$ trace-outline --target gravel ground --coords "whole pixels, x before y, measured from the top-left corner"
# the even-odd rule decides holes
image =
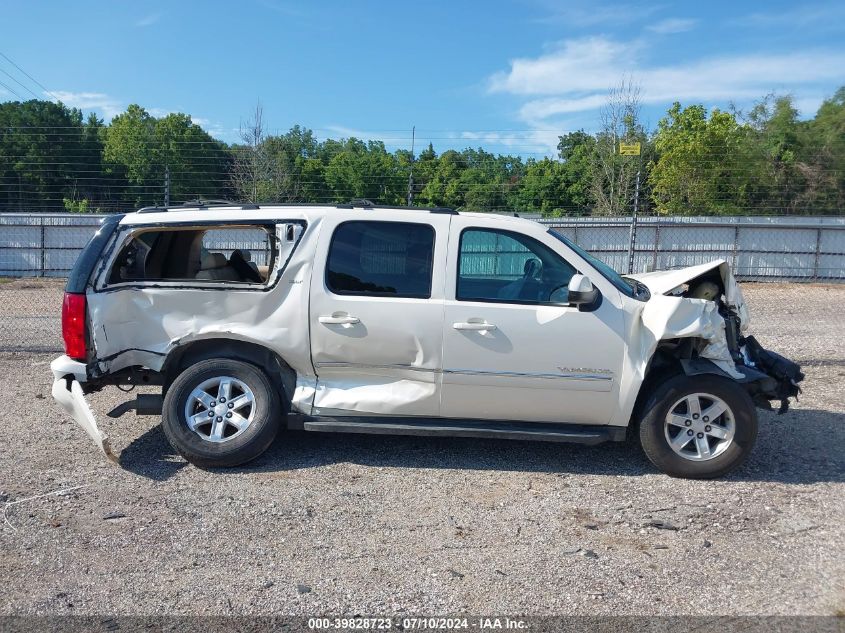
[[[0,407],[0,424],[7,430],[0,460],[0,500],[5,502],[5,522],[0,531],[0,614],[355,614],[394,615],[468,612],[478,614],[842,614],[845,609],[845,457],[845,343],[842,339],[845,286],[746,285],[756,334],[763,344],[806,364],[805,394],[786,416],[762,413],[758,445],[746,466],[726,479],[706,482],[675,480],[655,472],[636,446],[611,444],[595,447],[483,440],[284,433],[265,456],[245,469],[212,472],[195,469],[173,454],[154,418],[130,415],[103,422],[121,456],[120,468],[107,462],[50,399],[49,354],[0,352],[0,388],[14,407]],[[90,399],[100,418],[124,395],[111,388]]]

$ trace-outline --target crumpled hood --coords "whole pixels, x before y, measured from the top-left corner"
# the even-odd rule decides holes
[[[746,331],[750,323],[750,319],[742,293],[733,275],[729,265],[723,258],[706,263],[680,269],[626,275],[646,285],[652,294],[666,294],[678,287],[693,280],[710,271],[718,268],[725,288],[725,299],[728,306],[735,309],[740,319],[740,331]]]

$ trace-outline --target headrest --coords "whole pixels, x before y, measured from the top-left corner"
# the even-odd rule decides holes
[[[535,276],[539,271],[541,267],[541,262],[535,258],[531,258],[525,261],[524,268],[524,276]]]
[[[204,251],[201,256],[201,269],[204,270],[224,267],[227,263],[226,257],[221,253]]]
[[[251,254],[250,250],[246,249],[237,249],[232,252],[232,257],[235,257],[238,253],[242,259],[247,262],[251,261]]]

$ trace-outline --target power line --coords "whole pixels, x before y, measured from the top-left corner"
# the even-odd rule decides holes
[[[57,101],[61,102],[61,100],[54,94],[50,91],[42,84],[19,66],[11,59],[0,50],[0,55],[15,67],[19,71],[41,88],[44,92],[52,97]]]
[[[36,99],[40,99],[39,95],[38,95],[27,86],[20,82],[19,80],[2,68],[0,68],[0,72],[4,73],[6,75],[14,81],[23,88],[32,94]]]
[[[0,82],[0,86],[4,87],[7,90],[11,93],[18,97],[19,99],[23,100],[23,97],[19,94],[13,89],[9,86],[1,81]]]

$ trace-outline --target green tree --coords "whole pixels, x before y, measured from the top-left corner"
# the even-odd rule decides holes
[[[806,179],[807,186],[801,201],[804,207],[810,212],[828,214],[841,214],[845,206],[845,86],[838,88],[833,97],[824,101],[813,119],[806,124],[804,148],[801,153],[802,160],[799,167]]]
[[[0,103],[0,209],[22,211],[44,211],[63,210],[65,197],[74,198],[74,186],[92,174],[85,173],[86,159],[78,160],[85,155],[84,130],[81,112],[58,103],[38,100]]]
[[[564,164],[555,160],[545,158],[541,160],[529,160],[524,177],[520,180],[520,185],[516,197],[519,210],[525,212],[539,212],[545,216],[563,216],[570,205],[570,199],[567,192],[566,169]]]
[[[601,127],[595,138],[595,148],[593,154],[591,195],[594,215],[626,215],[631,212],[636,186],[636,173],[641,170],[642,160],[618,154],[620,142],[631,143],[639,142],[643,151],[648,141],[645,130],[640,120],[641,103],[640,88],[629,81],[623,81],[618,87],[611,90],[605,103],[600,112]]]
[[[344,202],[354,199],[365,199],[385,204],[403,204],[407,187],[407,162],[403,168],[397,157],[387,152],[383,142],[379,141],[365,142],[355,138],[349,138],[339,142],[332,143],[332,151],[324,170],[325,181],[333,202]]]
[[[104,160],[111,172],[123,174],[129,183],[126,198],[135,205],[161,203],[164,199],[166,174],[169,169],[171,202],[182,201],[194,198],[217,198],[225,189],[225,178],[229,160],[224,145],[214,139],[199,126],[193,123],[190,116],[182,113],[171,113],[158,120],[140,106],[133,104],[123,113],[114,118],[105,133]]]
[[[714,109],[709,117],[703,105],[694,105],[683,108],[676,102],[660,122],[654,140],[655,149],[659,157],[651,162],[648,179],[652,190],[652,199],[658,212],[666,214],[715,214],[738,213],[747,208],[750,190],[748,173],[745,169],[748,128],[739,124],[733,114]]]
[[[437,168],[438,160],[437,155],[431,143],[427,146],[414,161],[413,168],[413,203],[417,206],[425,206],[427,205],[436,206],[436,204],[426,197],[425,191],[426,187],[431,180]]]
[[[159,203],[163,202],[163,189],[164,175],[163,170],[158,169],[154,161],[155,131],[155,120],[145,109],[138,105],[132,103],[125,112],[115,117],[106,130],[103,156],[108,173],[117,175],[126,179],[127,185],[123,195],[126,202],[135,205]]]
[[[566,201],[563,207],[568,213],[583,214],[588,213],[595,203],[592,190],[593,174],[597,160],[595,137],[581,130],[559,137],[560,141],[558,145],[559,156],[563,163],[563,185],[566,190]]]
[[[769,95],[755,105],[747,117],[749,128],[745,137],[746,146],[743,153],[747,160],[741,168],[745,172],[748,183],[749,204],[752,210],[773,213],[794,213],[800,211],[802,192],[807,188],[801,162],[804,131],[791,97]]]
[[[456,184],[462,172],[467,168],[466,161],[462,154],[454,150],[448,150],[440,154],[430,178],[424,187],[420,196],[424,203],[435,206],[449,206],[454,208],[461,207],[464,201],[463,192]]]
[[[180,113],[172,113],[155,120],[153,131],[153,149],[152,154],[153,164],[149,176],[152,180],[151,184],[154,188],[156,177],[160,178],[163,171],[169,169],[171,184],[171,199],[178,202],[194,199],[211,199],[225,197],[225,181],[230,159],[225,147],[222,143],[214,139],[198,125],[193,123],[189,115]]]

